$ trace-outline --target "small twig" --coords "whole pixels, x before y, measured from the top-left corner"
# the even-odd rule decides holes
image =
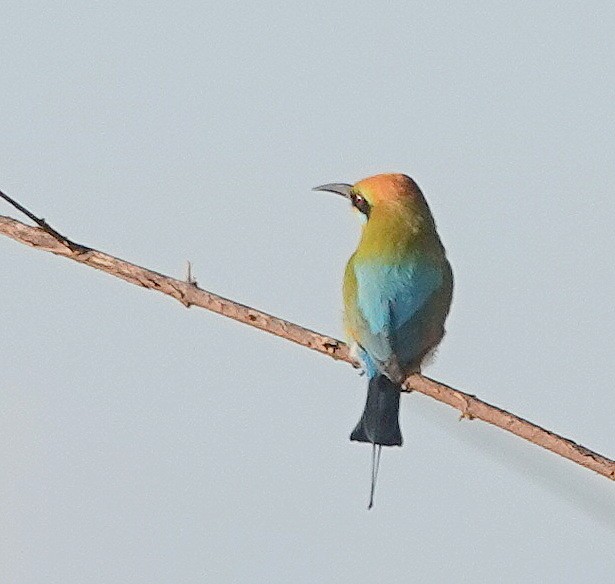
[[[10,204],[28,217],[47,233],[74,252],[79,253],[83,253],[90,250],[89,249],[68,239],[53,228],[42,218],[37,217],[27,209],[0,190],[0,196]]]
[[[53,230],[11,199],[3,195],[9,202],[36,222],[42,229],[33,228],[11,218],[0,216],[0,233],[29,246],[66,257],[137,285],[161,292],[176,299],[186,306],[198,306],[268,332],[339,360],[345,361],[356,367],[346,345],[340,341],[219,296],[199,288],[191,280],[191,272],[187,281],[177,280],[90,248],[83,248],[89,253],[75,253],[68,240]],[[474,396],[414,373],[403,383],[406,391],[414,390],[429,396],[460,411],[463,419],[479,419],[516,435],[615,481],[615,462],[572,441],[534,424],[522,418],[483,401]]]

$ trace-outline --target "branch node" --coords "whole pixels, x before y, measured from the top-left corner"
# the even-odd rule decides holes
[[[466,420],[470,420],[468,421],[474,420],[476,416],[472,414],[471,409],[472,404],[469,396],[463,396],[459,395],[460,401],[461,403],[458,409],[460,412],[459,421]]]
[[[465,410],[461,412],[459,417],[459,421],[466,420],[467,420],[471,421],[475,419],[475,416],[468,411],[466,410]]]

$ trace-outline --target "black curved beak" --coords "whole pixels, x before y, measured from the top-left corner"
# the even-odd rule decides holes
[[[341,195],[346,198],[349,198],[351,193],[352,185],[347,184],[343,183],[331,183],[315,187],[311,190],[316,191],[321,191],[330,192]]]

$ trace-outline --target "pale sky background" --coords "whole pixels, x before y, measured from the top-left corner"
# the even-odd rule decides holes
[[[613,457],[615,400],[615,263],[615,7],[612,2],[339,2],[8,2],[0,10],[0,187],[75,240],[178,278],[190,258],[202,287],[331,335],[341,336],[341,274],[358,236],[358,224],[342,199],[309,190],[324,182],[354,182],[375,172],[396,171],[414,176],[429,200],[456,275],[455,297],[445,342],[427,373]],[[367,512],[370,448],[347,440],[364,404],[365,383],[350,367],[237,323],[178,303],[82,266],[0,238],[0,314],[5,332],[0,341],[0,582],[14,584],[143,583],[608,582],[615,572],[615,484],[481,422],[459,422],[457,412],[420,395],[403,396],[401,420],[406,446],[384,452],[375,507]],[[4,203],[0,213],[26,220]]]

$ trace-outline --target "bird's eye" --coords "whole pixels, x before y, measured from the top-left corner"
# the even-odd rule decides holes
[[[362,213],[368,217],[370,213],[370,206],[367,200],[360,194],[352,193],[351,196],[351,201],[354,207]]]

